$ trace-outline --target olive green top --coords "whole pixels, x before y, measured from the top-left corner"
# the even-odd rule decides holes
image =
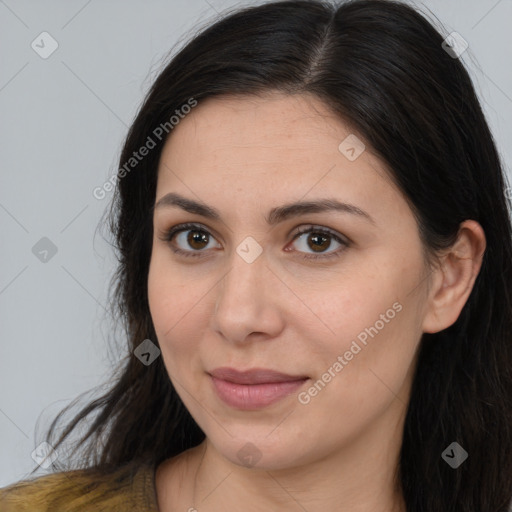
[[[92,469],[82,469],[70,471],[63,471],[20,481],[0,489],[0,512],[7,512],[159,512],[155,484],[155,467],[148,465],[135,465],[131,463],[105,474]]]

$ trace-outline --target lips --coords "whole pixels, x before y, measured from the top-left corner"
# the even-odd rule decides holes
[[[212,384],[216,394],[224,403],[233,408],[243,410],[255,410],[268,406],[297,392],[309,378],[301,375],[291,375],[266,369],[257,368],[242,372],[226,367],[213,370],[210,374]]]
[[[276,383],[300,381],[309,378],[305,375],[291,375],[282,373],[268,369],[256,368],[245,371],[239,371],[232,368],[225,367],[221,367],[210,372],[209,374],[218,379],[238,384],[259,384]]]

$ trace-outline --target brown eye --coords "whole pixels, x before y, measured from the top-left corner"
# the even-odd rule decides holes
[[[189,230],[188,232],[189,234],[186,239],[187,244],[194,249],[199,250],[203,249],[208,243],[209,235],[202,231],[197,231]]]
[[[328,236],[321,234],[316,233],[312,233],[306,239],[309,247],[310,247],[316,252],[321,252],[326,249],[328,249],[331,244]]]
[[[312,259],[336,257],[340,255],[349,244],[347,241],[345,241],[338,235],[325,228],[312,226],[306,229],[303,229],[298,232],[294,238],[294,243],[297,239],[303,244],[299,252],[303,252],[303,259]],[[332,245],[333,242],[342,248],[332,251],[326,252]],[[308,249],[313,252],[318,254],[308,253]]]
[[[341,236],[325,228],[312,226],[306,229],[300,230],[293,239],[293,244],[297,240],[302,243],[302,248],[296,252],[302,253],[303,259],[325,259],[337,257],[351,244],[347,241],[343,240]],[[172,250],[177,254],[189,257],[203,257],[207,255],[208,249],[215,248],[220,248],[221,245],[208,247],[215,239],[207,229],[197,224],[181,224],[166,231],[162,240],[168,242]],[[332,246],[333,242],[339,246],[334,250],[328,251]]]
[[[215,238],[205,229],[198,225],[194,224],[182,224],[172,228],[165,233],[163,240],[169,243],[174,252],[181,255],[193,257],[202,257],[207,251],[205,250],[210,242]]]

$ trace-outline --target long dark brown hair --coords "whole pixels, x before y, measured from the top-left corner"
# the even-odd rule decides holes
[[[425,15],[403,3],[387,0],[354,0],[335,4],[321,1],[290,0],[273,2],[232,11],[204,28],[175,55],[157,77],[128,132],[120,158],[120,169],[159,127],[193,98],[198,102],[217,95],[256,94],[274,90],[290,94],[309,93],[324,101],[344,122],[348,122],[388,167],[415,215],[425,250],[432,256],[455,241],[460,223],[468,218],[478,221],[486,233],[487,249],[474,288],[457,321],[449,328],[422,338],[404,429],[398,470],[399,482],[409,512],[505,512],[512,498],[512,272],[512,241],[510,212],[502,163],[470,78],[460,58],[450,55],[442,41],[447,37]],[[125,329],[128,349],[111,381],[108,391],[81,409],[54,443],[53,432],[66,407],[54,420],[45,439],[56,449],[81,422],[97,412],[73,449],[83,448],[75,467],[90,467],[105,473],[129,464],[149,463],[155,465],[200,443],[206,437],[182,403],[170,380],[161,357],[146,367],[132,352],[146,338],[158,344],[148,305],[147,282],[153,235],[152,210],[154,206],[159,158],[165,139],[153,137],[157,144],[131,171],[120,173],[106,223],[114,239],[119,265],[111,286],[112,315]],[[440,455],[455,440],[469,453],[468,460],[453,470]]]

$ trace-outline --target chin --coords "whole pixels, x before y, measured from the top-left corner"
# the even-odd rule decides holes
[[[297,451],[298,441],[288,438],[288,442],[284,442],[279,438],[271,439],[272,434],[268,435],[271,430],[265,428],[264,432],[258,435],[251,435],[227,437],[223,436],[222,442],[220,444],[209,439],[210,443],[214,445],[216,451],[233,464],[250,469],[268,470],[270,471],[290,468],[307,463],[308,456],[301,444],[301,450]]]

